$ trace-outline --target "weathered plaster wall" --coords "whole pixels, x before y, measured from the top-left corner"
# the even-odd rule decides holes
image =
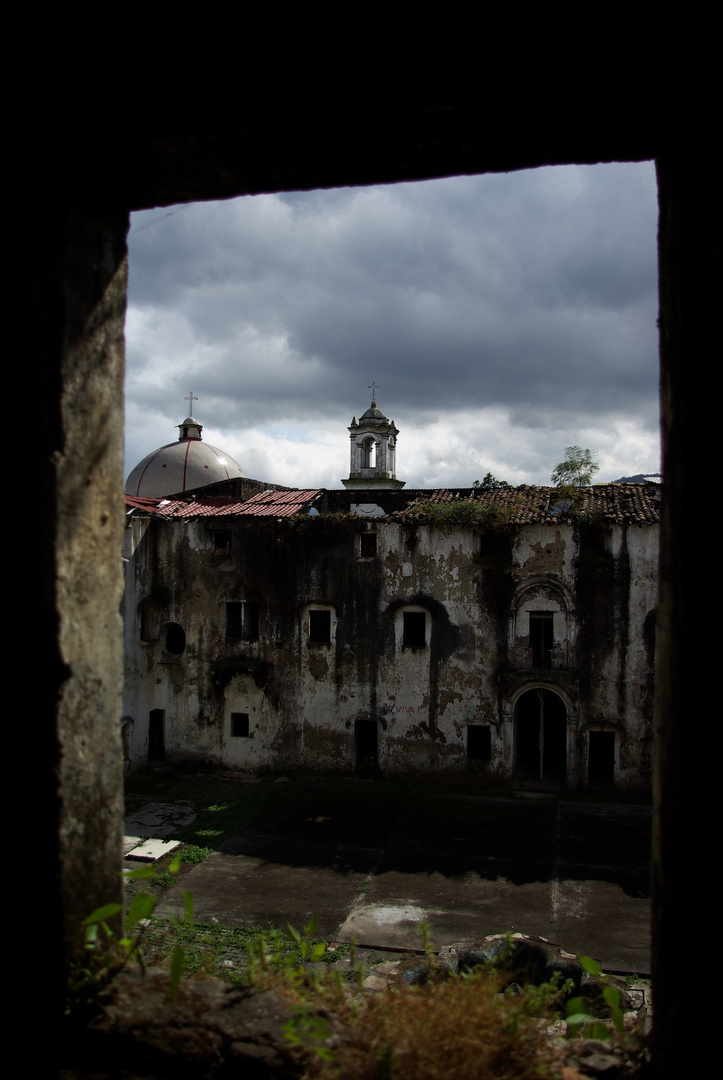
[[[57,488],[50,518],[54,526],[54,606],[61,677],[57,689],[57,743],[59,754],[55,777],[60,795],[59,860],[65,939],[77,949],[82,941],[82,920],[94,907],[120,898],[119,859],[122,834],[122,775],[118,718],[122,661],[118,606],[122,584],[118,560],[118,543],[122,526],[122,474],[124,347],[123,332],[127,287],[126,213],[110,211],[89,216],[68,213],[64,235],[64,274],[75,279],[76,291],[63,293],[64,318],[57,440],[49,465]],[[41,742],[48,747],[48,733],[41,731]]]
[[[587,731],[612,731],[615,735],[615,779],[630,784],[647,777],[652,679],[651,621],[656,589],[657,530],[562,523],[481,532],[468,526],[444,529],[387,519],[372,523],[324,516],[314,519],[271,521],[249,519],[233,521],[231,553],[215,553],[212,520],[135,523],[126,597],[126,710],[130,764],[137,765],[148,758],[148,717],[151,710],[164,710],[166,757],[196,757],[241,768],[353,770],[356,760],[355,730],[360,721],[376,722],[378,766],[384,772],[468,769],[467,725],[490,726],[490,760],[477,771],[510,777],[516,768],[516,706],[524,691],[539,688],[553,692],[565,706],[567,779],[571,785],[587,781]],[[554,643],[552,666],[541,672],[531,663],[530,613],[552,619]],[[226,603],[258,604],[258,639],[242,640],[226,637]],[[361,536],[376,534],[376,556],[361,556]],[[249,731],[234,735],[232,714],[245,718]],[[185,646],[168,634],[169,625],[183,628]],[[418,637],[406,638],[408,615]]]

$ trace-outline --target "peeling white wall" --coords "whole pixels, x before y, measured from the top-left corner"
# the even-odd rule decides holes
[[[244,770],[307,768],[350,772],[356,764],[355,722],[368,719],[378,723],[378,762],[382,772],[467,769],[467,724],[491,726],[491,762],[473,766],[479,773],[510,777],[515,767],[515,703],[526,689],[541,687],[555,692],[568,708],[567,779],[570,786],[587,780],[587,730],[612,730],[616,738],[615,782],[633,783],[647,779],[652,687],[650,627],[657,589],[657,527],[611,527],[587,560],[580,560],[575,527],[565,523],[520,527],[511,536],[511,559],[503,566],[487,555],[479,532],[469,526],[445,530],[384,519],[335,526],[322,518],[282,527],[223,521],[223,527],[239,531],[231,556],[214,555],[213,521],[131,523],[125,599],[125,733],[130,767],[148,759],[148,716],[152,709],[164,709],[166,758],[196,758]],[[530,611],[552,612],[558,670],[525,670]],[[258,641],[226,640],[226,601],[259,603]],[[425,613],[425,646],[404,645],[404,612]],[[309,610],[330,611],[329,642],[309,641]],[[171,622],[185,630],[186,645],[180,656],[169,652],[163,634]],[[609,592],[610,612],[579,610],[580,597],[598,596],[595,590]],[[359,532],[366,528],[377,533],[377,557],[360,558]],[[231,713],[249,716],[249,735],[232,735]]]

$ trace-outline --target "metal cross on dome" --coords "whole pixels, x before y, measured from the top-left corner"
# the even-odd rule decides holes
[[[380,388],[379,384],[375,384],[374,382],[367,387],[372,391],[371,397],[373,406],[375,403],[376,397],[375,390]]]
[[[193,403],[194,397],[197,402],[199,400],[197,395],[196,397],[190,391],[189,395],[184,398],[184,400],[189,400],[190,404],[189,411],[189,416],[192,417],[193,415]]]

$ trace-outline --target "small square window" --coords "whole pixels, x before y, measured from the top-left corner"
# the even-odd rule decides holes
[[[230,553],[231,549],[231,530],[220,530],[213,533],[214,555],[225,555]]]
[[[309,610],[309,642],[314,643],[330,643],[331,639],[331,612],[327,610]]]
[[[361,535],[360,540],[360,556],[363,558],[372,558],[376,556],[377,552],[377,532],[366,532]]]
[[[426,643],[426,612],[403,612],[403,646],[410,647],[425,647]]]
[[[249,714],[232,712],[231,715],[231,737],[248,737],[250,729],[249,718]]]

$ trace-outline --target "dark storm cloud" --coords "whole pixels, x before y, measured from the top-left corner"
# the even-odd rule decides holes
[[[239,409],[258,426],[363,411],[371,378],[381,383],[380,402],[399,424],[401,411],[422,420],[477,407],[504,409],[512,423],[537,431],[559,427],[559,416],[574,413],[580,425],[599,422],[603,416],[633,418],[644,429],[656,418],[657,360],[656,202],[652,166],[645,164],[537,170],[502,176],[464,177],[438,182],[252,198],[135,214],[130,243],[129,402],[176,417],[180,390],[201,394],[204,415],[220,428],[238,426]]]

